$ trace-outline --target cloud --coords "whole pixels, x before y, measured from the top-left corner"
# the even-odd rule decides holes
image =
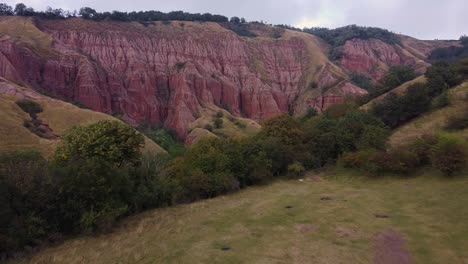
[[[434,0],[309,0],[291,0],[287,1],[273,0],[241,0],[231,1],[209,0],[118,0],[109,1],[99,0],[22,0],[25,4],[36,9],[42,10],[49,6],[56,8],[62,8],[75,11],[84,6],[89,6],[99,11],[107,11],[118,10],[122,11],[145,10],[158,10],[166,12],[177,10],[198,13],[206,12],[220,14],[230,17],[235,16],[243,17],[249,20],[265,21],[274,24],[287,24],[302,27],[320,26],[325,27],[337,27],[352,24],[382,27],[400,33],[424,39],[432,39],[437,38],[441,39],[456,38],[463,34],[468,34],[468,17],[466,13],[468,6],[468,0],[446,0],[442,1]],[[17,1],[5,0],[8,4],[15,5]]]

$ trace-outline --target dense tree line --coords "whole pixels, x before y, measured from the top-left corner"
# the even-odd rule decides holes
[[[428,83],[423,84],[421,83],[412,85],[408,88],[406,93],[402,95],[391,93],[385,97],[382,101],[375,104],[372,108],[372,113],[381,119],[387,125],[392,128],[398,127],[403,124],[429,110],[434,106],[439,107],[445,106],[448,102],[447,91],[448,89],[457,85],[468,78],[468,60],[461,61],[456,64],[449,64],[445,62],[439,62],[429,67],[425,74]]]
[[[365,27],[354,25],[350,25],[348,26],[342,27],[334,29],[323,28],[319,27],[311,28],[304,28],[303,31],[307,33],[313,34],[320,37],[326,41],[334,47],[343,46],[347,40],[356,38],[361,39],[378,39],[389,44],[399,44],[400,42],[398,36],[394,33],[384,29],[372,27]]]
[[[368,91],[368,95],[360,99],[360,102],[364,104],[377,97],[417,77],[416,73],[413,67],[404,65],[402,66],[392,66],[389,70],[379,82],[375,83],[368,77],[360,74],[355,73],[351,74],[351,82],[356,85]]]
[[[18,3],[14,8],[4,3],[0,3],[0,15],[6,16],[10,15],[25,16],[35,16],[48,19],[56,19],[81,16],[82,18],[100,21],[101,20],[132,21],[169,21],[173,20],[186,21],[195,21],[226,22],[230,22],[227,17],[220,15],[215,15],[208,13],[201,14],[197,13],[194,14],[181,11],[175,11],[167,13],[152,10],[148,11],[130,12],[122,12],[118,11],[106,12],[97,12],[96,10],[89,7],[84,7],[78,11],[69,11],[61,9],[54,9],[49,7],[44,11],[37,11],[30,7],[28,7],[22,3]],[[239,19],[239,22],[245,22],[245,19]]]
[[[461,41],[462,47],[457,46],[453,46],[444,48],[439,48],[432,51],[428,58],[429,60],[434,61],[442,61],[453,62],[461,59],[465,59],[468,58],[468,37],[466,36],[461,36],[459,40]]]

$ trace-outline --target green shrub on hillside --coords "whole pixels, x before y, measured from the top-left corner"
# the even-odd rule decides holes
[[[445,129],[450,130],[460,130],[468,128],[468,107],[467,107],[455,115],[448,118],[446,122]]]
[[[126,162],[134,163],[138,162],[141,155],[141,148],[144,143],[144,137],[128,125],[117,121],[106,121],[108,120],[95,123],[88,126],[80,127],[74,127],[62,136],[63,144],[56,150],[55,159],[60,162],[65,162],[71,160],[82,159],[99,158],[105,161],[121,165]]]
[[[22,99],[17,101],[16,102],[16,103],[23,111],[27,113],[34,119],[39,112],[40,114],[43,110],[43,109],[40,104],[34,101],[27,99]]]
[[[466,167],[468,160],[467,146],[466,143],[459,139],[453,137],[445,136],[441,136],[438,141],[432,148],[431,155],[430,157],[432,166],[437,169],[450,176],[462,170]]]
[[[223,128],[223,123],[224,123],[222,119],[218,117],[216,117],[213,122],[214,123],[214,127],[217,129],[219,129]]]

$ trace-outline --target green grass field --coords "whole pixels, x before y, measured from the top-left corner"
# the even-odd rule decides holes
[[[335,170],[318,176],[310,172],[303,181],[295,180],[278,181],[270,185],[249,188],[238,193],[190,204],[155,210],[124,220],[113,232],[95,237],[82,237],[68,240],[64,244],[46,249],[27,259],[18,260],[13,263],[396,263],[375,258],[379,248],[378,233],[392,230],[404,240],[400,249],[407,252],[413,263],[468,263],[468,175],[452,178],[446,178],[433,172],[421,171],[418,176],[409,178],[385,178],[373,179],[352,175],[348,172]],[[389,217],[379,219],[375,214]],[[393,250],[391,246],[383,250]]]

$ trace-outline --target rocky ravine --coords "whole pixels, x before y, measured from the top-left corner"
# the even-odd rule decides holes
[[[259,37],[253,38],[241,37],[215,23],[174,22],[167,24],[156,22],[147,24],[118,22],[95,22],[76,18],[64,20],[39,20],[34,18],[12,17],[1,17],[0,22],[0,76],[17,83],[27,85],[59,97],[78,102],[94,110],[121,115],[128,122],[135,125],[144,122],[159,124],[175,129],[180,136],[185,138],[203,108],[214,105],[229,110],[233,115],[242,116],[259,121],[286,112],[293,112],[298,115],[306,112],[310,108],[322,110],[332,104],[342,102],[346,96],[362,96],[366,91],[351,84],[345,71],[328,60],[325,54],[326,44],[314,36],[298,32],[284,31],[279,39],[270,36],[271,26],[258,26],[254,29]],[[358,68],[363,71],[348,60],[340,62],[348,69]],[[373,64],[371,60],[365,64]]]

